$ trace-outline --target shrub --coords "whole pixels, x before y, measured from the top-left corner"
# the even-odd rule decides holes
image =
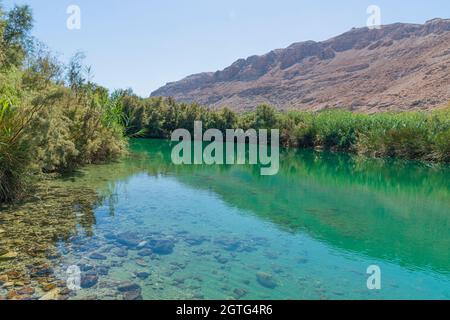
[[[145,99],[133,97],[134,106],[129,106],[127,116],[135,131],[144,130],[147,137],[168,138],[173,130],[181,127],[192,131],[194,120],[203,120],[203,129],[217,128],[223,131],[234,128],[251,129],[280,129],[281,145],[287,147],[314,148],[352,152],[371,157],[393,157],[431,161],[449,161],[449,153],[450,107],[445,109],[432,112],[412,112],[368,114],[354,113],[344,110],[330,110],[319,112],[308,112],[296,111],[280,112],[269,106],[265,105],[259,106],[256,110],[242,113],[235,113],[227,108],[215,110],[193,104],[178,104],[172,99],[155,98]]]

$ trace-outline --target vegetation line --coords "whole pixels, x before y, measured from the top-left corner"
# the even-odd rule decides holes
[[[341,110],[329,110],[318,112],[291,111],[281,112],[270,106],[260,104],[255,111],[236,113],[227,108],[213,109],[193,104],[176,103],[173,99],[153,98],[146,99],[124,92],[122,98],[124,111],[129,122],[126,130],[129,135],[151,138],[169,138],[175,128],[184,128],[193,132],[194,120],[202,121],[204,130],[211,128],[218,129],[225,133],[225,129],[279,129],[282,147],[316,148],[354,153],[371,157],[393,157],[434,162],[450,162],[450,106],[429,112],[421,111],[392,113],[380,113],[371,115]]]

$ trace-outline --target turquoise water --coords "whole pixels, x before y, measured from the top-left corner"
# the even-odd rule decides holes
[[[88,167],[76,175],[56,182],[50,188],[71,192],[70,205],[64,207],[61,195],[57,203],[46,206],[65,213],[61,219],[45,224],[52,236],[45,244],[57,256],[34,263],[51,267],[54,278],[36,282],[32,276],[28,285],[37,288],[33,297],[44,294],[39,289],[43,282],[66,281],[66,267],[73,265],[81,267],[84,289],[65,293],[69,299],[112,299],[131,298],[162,299],[450,299],[450,171],[448,166],[433,167],[415,163],[360,159],[346,155],[300,151],[282,152],[279,175],[261,177],[259,168],[250,166],[173,166],[170,160],[171,145],[166,141],[138,140],[132,142],[130,155],[119,163]],[[368,290],[366,270],[372,264],[381,268],[381,290]],[[26,261],[27,243],[11,247],[19,254],[18,261]],[[83,190],[99,195],[95,200],[88,199],[73,190]],[[7,220],[0,225],[6,232],[0,234],[0,240],[10,231]],[[49,228],[56,223],[68,226],[56,232]],[[12,266],[0,261],[0,274]],[[36,211],[37,205],[28,205],[22,211]],[[134,290],[117,289],[125,284],[134,286]],[[27,239],[30,231],[23,231],[20,237]]]

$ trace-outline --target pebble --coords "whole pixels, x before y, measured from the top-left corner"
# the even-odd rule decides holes
[[[90,271],[94,269],[94,266],[87,264],[82,264],[80,265],[80,269],[83,273],[84,272]]]
[[[90,255],[89,258],[95,260],[107,260],[107,257],[101,254],[97,253],[94,253]]]
[[[136,261],[135,259],[136,264],[139,266],[143,267],[147,267],[148,265],[145,261],[141,259],[137,259]]]
[[[16,258],[19,255],[15,252],[7,252],[7,253],[0,256],[0,261],[12,260]]]
[[[153,253],[154,252],[150,249],[142,249],[144,250],[140,250],[138,253],[138,255],[142,257],[151,256]]]
[[[272,275],[268,273],[263,272],[259,272],[256,274],[257,280],[257,282],[264,287],[268,288],[273,289],[278,286]]]
[[[128,255],[128,251],[125,249],[121,248],[114,250],[114,254],[118,257],[127,257]]]
[[[43,291],[48,292],[56,288],[56,284],[52,283],[43,283],[41,287]]]
[[[235,298],[239,300],[240,299],[246,295],[248,293],[247,290],[238,288],[236,288],[233,292]]]
[[[198,246],[204,243],[204,242],[208,240],[204,237],[194,237],[192,236],[185,239],[186,243],[187,243],[192,246]]]
[[[142,241],[138,239],[137,235],[132,232],[125,232],[116,236],[116,241],[120,244],[124,245],[130,248],[136,248]]]
[[[7,275],[0,275],[0,285],[4,284],[4,283],[8,282],[9,279]]]
[[[30,295],[30,296],[34,294],[35,293],[35,289],[34,289],[30,287],[24,287],[16,291],[20,295]]]
[[[150,275],[150,273],[146,272],[136,272],[135,274],[137,278],[142,279],[140,280],[144,280],[147,279]]]
[[[228,259],[224,257],[219,255],[220,256],[216,256],[215,258],[217,261],[218,262],[221,264],[226,264],[228,261]]]
[[[124,282],[118,286],[117,289],[118,291],[124,293],[122,292],[127,292],[131,291],[140,290],[141,289],[139,285],[131,282]]]
[[[143,299],[140,288],[136,290],[128,291],[123,294],[123,299],[128,301],[143,300]]]
[[[109,271],[109,268],[106,266],[97,266],[99,267],[95,267],[97,268],[95,269],[98,274],[104,276],[108,275]]]
[[[98,276],[95,274],[86,274],[81,277],[81,287],[87,289],[85,288],[90,288],[94,286],[98,283]]]
[[[20,294],[19,292],[15,291],[9,291],[6,297],[9,300],[27,300],[31,299],[31,296],[27,294]]]
[[[143,241],[139,243],[137,247],[139,249],[144,248],[148,243],[148,241]]]
[[[60,296],[60,289],[56,288],[55,288],[40,298],[39,300],[59,300]]]
[[[158,240],[153,244],[151,246],[152,250],[157,254],[162,255],[167,255],[172,253],[174,248],[174,242],[170,240]]]

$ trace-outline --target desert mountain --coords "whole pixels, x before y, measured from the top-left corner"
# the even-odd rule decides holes
[[[358,28],[323,42],[308,41],[293,44],[287,48],[275,50],[261,56],[254,56],[238,60],[230,66],[221,71],[192,75],[180,81],[170,83],[152,93],[152,96],[170,96],[181,102],[197,102],[204,105],[217,106],[229,106],[239,110],[250,109],[261,103],[267,103],[282,109],[292,108],[314,110],[337,107],[368,111],[415,109],[428,109],[440,106],[450,100],[450,19],[433,19],[422,25],[398,23],[384,26],[380,29]]]

